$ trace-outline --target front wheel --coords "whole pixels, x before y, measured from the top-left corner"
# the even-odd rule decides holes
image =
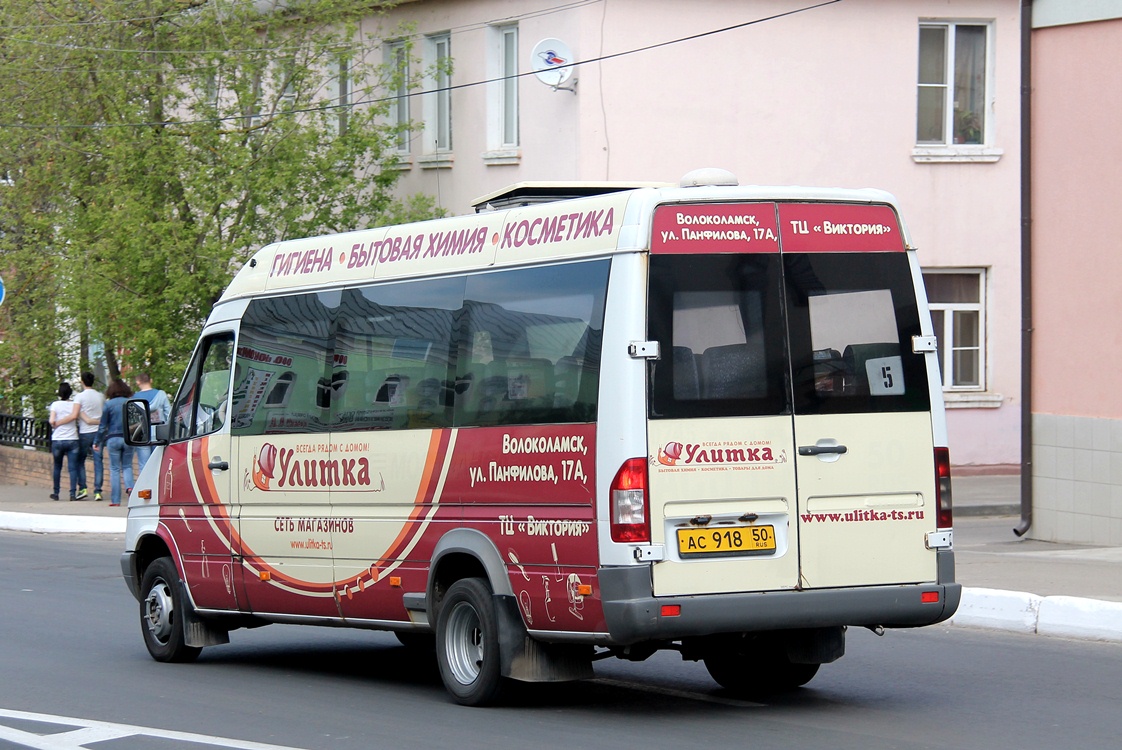
[[[437,657],[443,684],[459,704],[471,706],[489,705],[499,700],[504,683],[500,670],[500,659],[497,622],[490,587],[480,578],[470,578],[455,582],[448,590],[441,604],[437,618],[436,641]]]
[[[141,591],[144,597],[140,602],[140,618],[145,644],[151,656],[158,662],[194,662],[202,648],[186,646],[183,624],[184,606],[180,589],[180,581],[173,561],[168,557],[160,557],[147,567],[142,580]]]

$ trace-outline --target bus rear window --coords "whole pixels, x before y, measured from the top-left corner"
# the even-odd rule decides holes
[[[828,254],[788,254],[784,256],[792,361],[795,410],[798,414],[905,411],[928,410],[929,400],[924,355],[912,353],[911,338],[920,333],[918,311],[908,260],[904,254],[874,253],[832,253]]]
[[[650,262],[649,335],[659,341],[663,357],[652,364],[650,418],[677,418],[779,414],[789,410],[784,384],[785,357],[779,293],[779,255],[653,255]]]

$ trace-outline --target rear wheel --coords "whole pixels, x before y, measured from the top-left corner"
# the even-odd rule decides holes
[[[437,618],[436,643],[437,657],[443,684],[459,704],[472,706],[480,706],[494,703],[500,698],[504,682],[500,672],[500,658],[496,617],[490,588],[481,578],[471,578],[458,581],[450,586],[442,601]]]
[[[186,646],[183,625],[184,605],[181,598],[180,581],[173,561],[168,557],[160,557],[147,567],[142,580],[141,591],[144,597],[140,602],[140,618],[145,644],[152,658],[162,662],[190,662],[196,660],[202,648]]]
[[[768,662],[761,664],[758,659],[724,657],[707,657],[704,662],[707,669],[714,680],[724,688],[737,693],[753,696],[765,696],[794,690],[810,681],[817,674],[820,664],[796,664],[785,660]]]
[[[715,645],[704,658],[706,668],[714,680],[724,688],[743,695],[761,697],[793,690],[806,684],[816,675],[821,665],[792,662],[788,656],[786,644],[782,641],[769,638],[734,638]]]

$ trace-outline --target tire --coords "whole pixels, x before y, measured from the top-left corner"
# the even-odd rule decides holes
[[[455,582],[448,590],[441,603],[437,617],[436,652],[442,682],[458,704],[469,706],[481,706],[495,704],[500,698],[505,682],[500,673],[500,657],[496,617],[490,588],[483,579],[469,578]]]
[[[203,649],[186,645],[182,614],[184,610],[180,587],[180,581],[173,561],[168,557],[162,557],[155,560],[145,571],[141,585],[140,618],[144,642],[151,656],[161,662],[189,663],[195,660]]]
[[[712,678],[726,690],[750,697],[764,697],[794,690],[808,683],[818,672],[820,665],[790,662],[784,644],[771,641],[742,641],[731,643],[726,641],[724,647],[715,647],[704,659],[705,666]]]
[[[794,690],[804,685],[814,677],[821,666],[817,664],[800,664],[783,661],[770,662],[763,665],[756,659],[718,657],[707,657],[704,663],[712,678],[725,689],[746,696],[764,697]]]

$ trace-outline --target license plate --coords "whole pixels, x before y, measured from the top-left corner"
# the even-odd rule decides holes
[[[775,533],[772,525],[677,529],[679,555],[683,557],[708,556],[728,556],[762,554],[767,554],[775,551],[776,545]]]

